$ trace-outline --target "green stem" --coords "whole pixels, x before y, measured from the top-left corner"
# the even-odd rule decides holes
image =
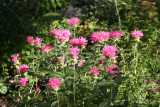
[[[75,77],[76,79],[75,74],[76,70],[75,69],[75,65],[76,63],[74,58],[74,82],[73,87],[73,91],[74,103],[74,107],[76,107],[76,105],[75,100],[76,102],[75,95]]]
[[[112,87],[113,89],[112,84],[113,74],[111,74],[111,79],[110,83],[111,81],[111,85],[110,94],[111,92],[110,100],[112,103]]]
[[[121,21],[118,8],[117,4],[117,0],[114,0],[116,8],[117,16],[118,16],[119,26],[120,31],[121,29]]]
[[[57,58],[57,38],[55,41],[55,46],[56,56]]]
[[[75,39],[76,28],[75,26],[74,29],[74,37]]]
[[[56,91],[57,98],[58,106],[59,107],[59,101],[58,92]]]
[[[135,47],[135,51],[134,58],[136,59],[135,62],[135,75],[137,71],[138,58],[138,48],[137,50],[138,45],[136,41]]]

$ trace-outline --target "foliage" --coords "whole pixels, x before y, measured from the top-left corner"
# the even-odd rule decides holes
[[[70,54],[69,49],[73,46],[69,45],[69,41],[61,41],[57,40],[57,36],[48,35],[48,34],[41,36],[43,39],[42,44],[38,45],[28,44],[28,46],[22,51],[23,57],[20,57],[20,63],[14,65],[15,67],[13,81],[11,84],[15,86],[15,89],[10,88],[10,93],[8,97],[13,99],[13,103],[16,105],[45,106],[98,106],[102,107],[111,106],[118,106],[122,105],[127,106],[157,106],[159,103],[158,98],[159,100],[159,65],[160,67],[159,58],[159,45],[155,45],[160,41],[156,39],[160,33],[158,30],[154,31],[151,37],[147,42],[135,39],[131,37],[129,32],[123,31],[124,37],[121,37],[121,39],[115,39],[111,38],[107,41],[100,42],[96,43],[90,43],[90,38],[88,38],[88,46],[80,48],[79,56],[77,58],[73,58]],[[54,21],[49,30],[57,28],[58,29],[69,29],[72,33],[72,38],[77,37],[81,37],[80,33],[84,33],[82,25],[72,26],[66,25],[66,18],[62,22]],[[117,55],[120,57],[115,60],[102,56],[102,50],[106,45],[111,45],[115,46],[118,50]],[[58,78],[62,81],[58,90],[52,89],[46,85],[50,79],[54,78],[54,77]],[[116,70],[120,71],[120,74],[114,75],[106,72],[106,67],[111,67],[112,64],[116,64],[120,67]],[[16,69],[22,64],[27,64],[29,67],[29,71],[23,72],[18,72]],[[23,76],[29,80],[28,84],[25,86],[20,85],[19,81]],[[96,76],[89,71],[96,66],[102,73]],[[47,52],[41,52],[41,48],[46,45],[50,45],[54,48]],[[78,64],[81,60],[84,60],[84,63],[82,67],[79,67]],[[41,33],[47,33],[49,29],[41,31]],[[42,91],[35,91],[39,86]],[[155,47],[156,51],[152,52],[152,47]],[[100,65],[103,58],[104,60],[103,66]],[[65,57],[65,59],[61,60],[61,64],[59,64],[59,60]],[[93,30],[89,31],[93,33]],[[145,38],[146,34],[145,36],[141,38]]]

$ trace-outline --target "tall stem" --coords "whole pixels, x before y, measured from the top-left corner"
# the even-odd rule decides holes
[[[57,90],[56,91],[57,99],[58,105],[58,107],[59,107],[59,99]]]
[[[76,73],[75,66],[76,63],[74,58],[74,82],[73,87],[73,91],[74,103],[74,107],[76,106],[75,100],[76,102],[75,95],[75,84],[76,86],[75,81],[75,71]]]
[[[135,73],[136,75],[138,61],[138,50],[137,49],[138,45],[136,41],[135,46],[135,51],[134,58],[136,59],[135,62]]]
[[[110,100],[112,103],[112,87],[113,89],[112,84],[113,74],[111,74],[111,78],[110,83],[111,81],[111,85],[110,94],[111,92],[110,96]]]
[[[118,8],[117,4],[117,0],[114,0],[116,8],[117,16],[118,16],[119,26],[120,31],[121,29],[121,21]]]
[[[75,26],[74,29],[74,37],[75,39],[76,28]]]

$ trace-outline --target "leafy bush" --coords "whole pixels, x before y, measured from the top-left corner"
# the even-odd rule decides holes
[[[152,38],[147,41],[142,41],[146,35],[139,31],[133,31],[130,37],[130,33],[125,31],[113,31],[109,32],[99,31],[94,32],[91,28],[90,34],[85,37],[81,37],[80,32],[84,33],[81,25],[74,24],[71,26],[66,24],[67,19],[61,22],[55,21],[50,31],[50,35],[46,35],[40,38],[26,37],[29,44],[25,50],[24,48],[23,58],[16,54],[11,57],[15,67],[14,74],[14,78],[11,78],[14,89],[10,88],[10,93],[8,97],[11,98],[15,105],[40,106],[81,106],[98,106],[102,107],[113,106],[150,106],[158,106],[159,102],[159,65],[160,67],[159,58],[159,46],[158,41],[159,31],[154,31]],[[75,22],[74,18],[71,22]],[[152,48],[156,48],[155,52]],[[49,32],[44,30],[44,33]],[[63,29],[70,29],[68,30],[61,30]]]

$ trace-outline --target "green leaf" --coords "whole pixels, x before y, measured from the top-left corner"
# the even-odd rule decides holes
[[[55,102],[52,102],[51,107],[57,107],[57,103],[58,105],[57,101],[53,101]]]
[[[56,8],[57,4],[56,5],[55,0],[51,0],[52,5],[55,9]]]
[[[98,70],[101,70],[102,71],[106,69],[102,66],[98,66]]]
[[[109,102],[103,102],[101,103],[100,103],[99,107],[108,107],[111,106],[107,103]]]
[[[62,7],[62,2],[60,0],[56,0],[58,6],[61,7]]]
[[[97,62],[99,60],[105,59],[105,56],[100,56],[102,57],[97,58]]]
[[[0,93],[5,94],[7,91],[8,90],[6,86],[2,85],[0,88]]]
[[[43,15],[42,18],[51,18],[56,16],[60,16],[60,14],[58,13],[47,13]]]
[[[103,80],[96,85],[99,87],[101,87],[110,85],[111,83],[108,79],[108,81],[103,79]]]

